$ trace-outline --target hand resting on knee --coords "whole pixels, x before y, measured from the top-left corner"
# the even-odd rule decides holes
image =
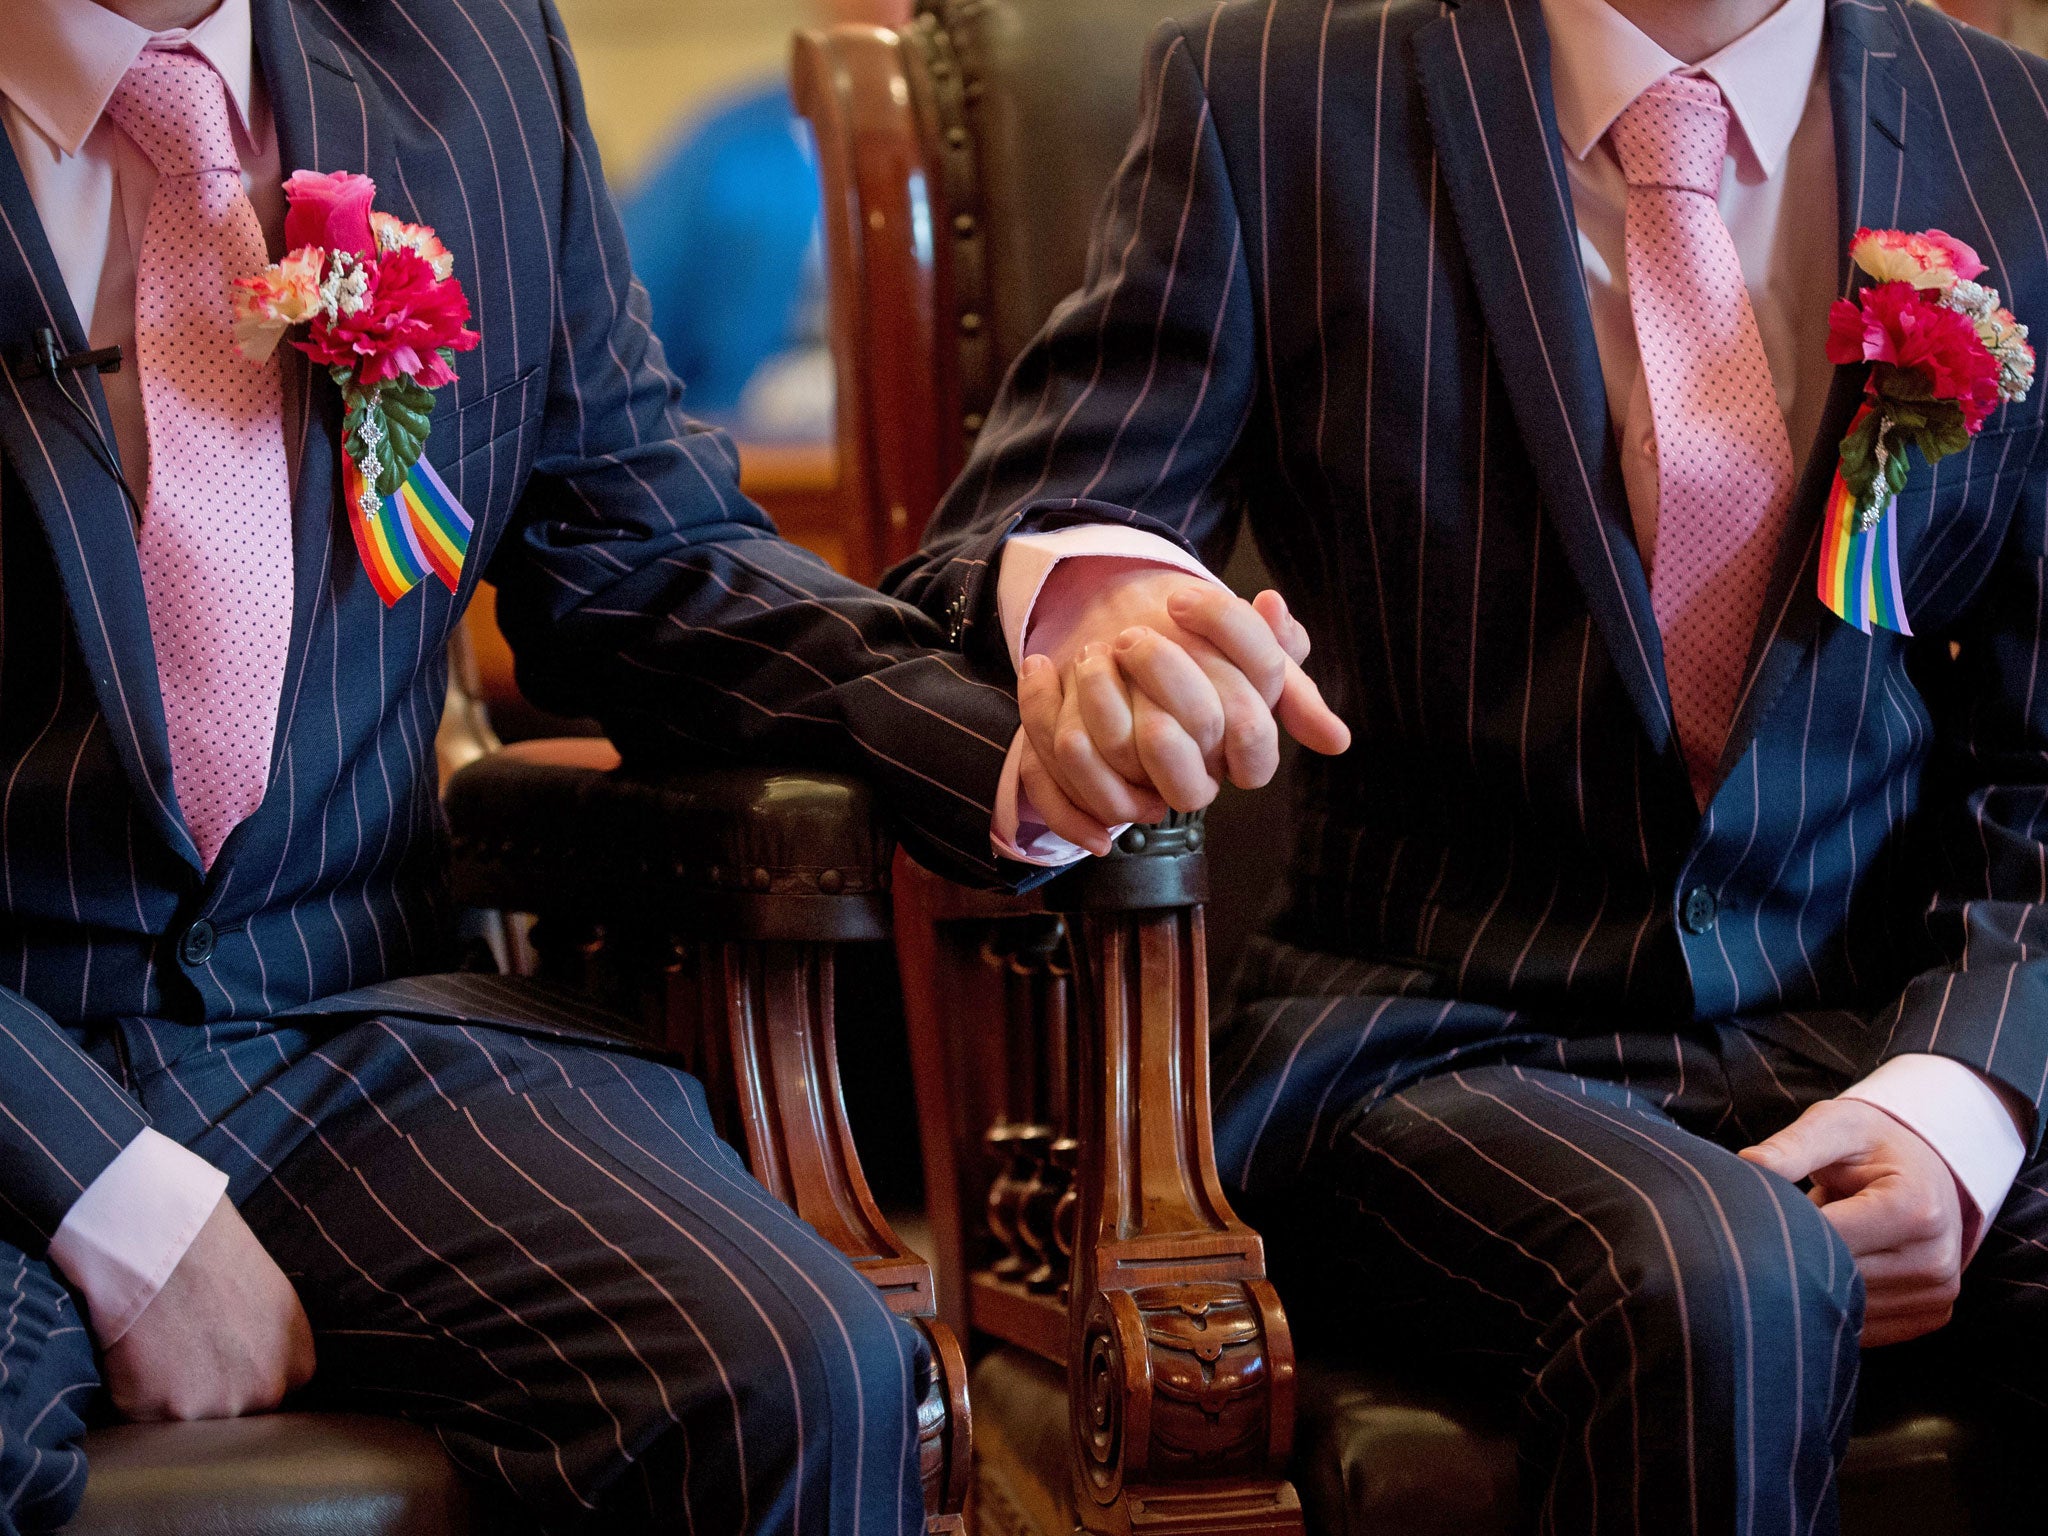
[[[1865,1281],[1866,1305],[1862,1342],[1867,1347],[1904,1342],[1941,1328],[1951,1317],[1964,1265],[1962,1200],[1950,1167],[1925,1139],[1876,1106],[1854,1099],[1839,1098],[1815,1103],[1791,1125],[1739,1155],[1793,1181],[1811,1180],[1810,1197],[1846,1242]]]
[[[312,1378],[316,1354],[309,1321],[294,1288],[228,1199],[221,1200],[156,1297],[104,1355],[104,1375],[113,1403],[124,1418],[138,1421],[228,1418],[271,1410]]]

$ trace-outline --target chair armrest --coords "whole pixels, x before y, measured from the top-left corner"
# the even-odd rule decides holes
[[[1206,905],[1210,897],[1203,816],[1173,813],[1164,824],[1131,827],[1122,834],[1109,857],[1084,859],[1043,888],[1042,901],[1048,911],[1071,914],[1124,912],[1135,913]]]
[[[838,943],[886,939],[890,932],[889,884],[893,845],[868,788],[856,778],[767,768],[658,773],[621,766],[615,752],[602,741],[565,740],[524,743],[484,757],[453,776],[444,799],[453,837],[455,895],[463,905],[601,923],[620,915],[681,937],[749,942]]]
[[[1299,1500],[1284,1476],[1294,1422],[1293,1351],[1285,1314],[1266,1276],[1262,1240],[1231,1211],[1216,1165],[1211,1133],[1208,1061],[1209,1014],[1202,905],[1208,894],[1201,818],[1176,815],[1163,826],[1131,829],[1109,857],[1091,861],[1046,887],[1046,906],[1071,918],[1079,1028],[1067,1362],[1074,1427],[1073,1478],[1081,1526],[1098,1531],[1129,1529],[1137,1512],[1194,1497],[1220,1525],[1277,1536],[1302,1530]]]

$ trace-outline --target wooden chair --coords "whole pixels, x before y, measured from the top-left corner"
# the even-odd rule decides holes
[[[1206,1055],[1208,850],[1285,844],[1254,824],[1286,815],[1286,798],[1268,791],[1194,821],[1128,833],[1119,854],[1060,878],[1036,901],[991,899],[898,867],[898,944],[916,1063],[941,1312],[975,1354],[977,1520],[986,1532],[1245,1533],[1397,1531],[1462,1536],[1515,1530],[1518,1472],[1511,1417],[1493,1405],[1370,1369],[1371,1319],[1359,1319],[1360,1356],[1296,1361],[1283,1307],[1265,1278],[1260,1238],[1230,1212],[1211,1156]],[[848,511],[893,558],[907,553],[981,427],[1006,366],[1081,276],[1091,218],[1135,124],[1142,43],[1172,0],[926,0],[902,33],[854,27],[800,36],[793,61],[796,99],[819,139],[840,393],[839,446]],[[1969,1531],[1977,1440],[1913,1379],[1870,1381],[1843,1480],[1845,1529],[1853,1533]],[[1222,906],[1241,927],[1254,886],[1241,862],[1215,861]]]
[[[1292,1442],[1292,1351],[1258,1237],[1231,1212],[1214,1167],[1208,1124],[1205,824],[1200,818],[1128,833],[1116,857],[1088,864],[1025,901],[958,890],[904,865],[897,872],[898,944],[913,1042],[943,1317],[992,1347],[976,1372],[977,1393],[1018,1410],[983,1419],[979,1518],[986,1529],[1176,1530],[1298,1531],[1299,1502],[1281,1473]],[[793,68],[798,105],[818,134],[831,268],[843,494],[893,560],[907,554],[978,433],[1007,363],[1078,277],[1096,201],[1129,137],[1143,37],[1167,7],[1065,0],[1026,7],[962,0],[928,10],[904,33],[850,27],[799,37]]]

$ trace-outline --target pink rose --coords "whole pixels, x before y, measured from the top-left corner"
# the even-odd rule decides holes
[[[289,204],[284,237],[289,250],[309,246],[348,251],[359,256],[369,257],[375,250],[370,214],[376,186],[369,177],[350,172],[316,173],[302,170],[294,173],[284,184]]]

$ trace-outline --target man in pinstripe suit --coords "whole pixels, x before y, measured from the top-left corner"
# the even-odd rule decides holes
[[[1915,470],[1894,512],[1913,639],[1844,625],[1814,595],[1821,504],[1866,376],[1826,358],[1827,306],[1856,282],[1844,257],[1858,226],[1946,230],[1976,247],[2022,320],[2048,316],[2048,239],[2036,186],[2048,164],[2048,69],[1926,6],[1887,0],[1235,0],[1157,36],[1138,135],[1105,205],[1086,282],[1016,365],[972,461],[896,590],[970,615],[969,652],[1017,665],[1025,722],[1003,790],[1005,847],[1048,864],[1100,846],[1113,824],[1271,774],[1275,719],[1325,752],[1344,745],[1302,678],[1223,639],[1260,621],[1296,662],[1319,637],[1322,680],[1360,742],[1305,766],[1287,896],[1217,1042],[1219,1160],[1296,1264],[1302,1326],[1407,1342],[1432,1372],[1461,1361],[1495,1374],[1520,1404],[1530,1516],[1545,1531],[1830,1531],[1863,1345],[1916,1339],[2030,1412],[2048,1405],[2048,1179],[2037,1161],[2047,1062],[2048,696],[2048,469],[2039,399],[2003,409],[1964,455]],[[1286,594],[1240,606],[1205,576],[1247,517]]]
[[[891,1534],[922,1528],[915,1428],[925,1349],[838,1255],[751,1180],[713,1133],[699,1086],[663,1063],[609,1046],[580,1008],[489,978],[433,975],[451,949],[434,747],[450,633],[487,570],[535,697],[604,718],[628,752],[687,759],[742,750],[854,769],[880,786],[920,856],[967,879],[999,879],[988,820],[1017,712],[1005,673],[978,679],[925,614],[853,586],[783,541],[737,490],[732,445],[684,420],[628,266],[559,19],[546,0],[13,0],[0,57],[0,881],[0,1536],[61,1526],[85,1485],[79,1430],[96,1414],[201,1417],[267,1408],[311,1375],[314,1400],[424,1421],[465,1468],[506,1482],[554,1525]],[[383,209],[443,233],[482,339],[438,398],[427,454],[476,523],[459,593],[428,582],[387,609],[358,559],[337,499],[341,401],[323,372],[232,357],[225,281],[281,254],[281,180],[295,170],[369,174]],[[16,366],[25,349],[63,355],[121,345],[119,373]]]

